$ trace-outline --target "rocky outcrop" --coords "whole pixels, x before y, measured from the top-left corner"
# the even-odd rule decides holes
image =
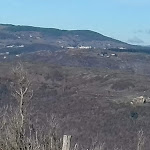
[[[147,100],[144,96],[140,96],[135,98],[130,102],[132,105],[137,105],[146,103],[146,99]]]

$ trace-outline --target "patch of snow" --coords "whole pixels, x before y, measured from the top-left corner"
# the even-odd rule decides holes
[[[34,36],[31,35],[28,37],[32,38]]]
[[[9,52],[6,52],[7,55],[9,55]]]
[[[91,49],[93,47],[89,46],[81,46],[77,48],[81,49]]]
[[[6,59],[8,57],[5,56],[2,58]]]
[[[7,45],[9,46],[5,46],[8,48],[12,48],[16,45]]]
[[[36,37],[36,39],[42,39],[40,37]]]
[[[20,45],[16,47],[23,48],[24,46],[24,45]]]
[[[19,39],[22,37],[18,36],[18,40]]]
[[[16,55],[16,57],[20,57],[20,55]]]
[[[74,47],[68,46],[70,47],[66,47],[69,49],[74,49]]]
[[[115,56],[117,55],[113,53],[112,55],[111,53],[111,56]]]
[[[108,77],[108,75],[107,73],[104,77],[104,78]]]
[[[124,47],[119,47],[119,49],[127,49]]]

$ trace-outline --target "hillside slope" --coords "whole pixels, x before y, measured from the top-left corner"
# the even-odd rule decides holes
[[[135,106],[133,106],[129,103],[135,98],[142,95],[146,97],[150,97],[150,77],[145,75],[140,75],[132,73],[120,71],[96,69],[92,68],[66,67],[51,65],[46,62],[35,62],[30,63],[25,61],[24,64],[27,69],[29,76],[32,81],[32,87],[34,94],[32,101],[32,107],[31,109],[33,116],[38,116],[39,121],[43,123],[46,118],[45,116],[49,116],[52,114],[57,117],[60,127],[60,132],[63,134],[71,134],[73,138],[71,142],[76,142],[82,145],[86,149],[90,149],[90,147],[95,141],[101,143],[105,142],[106,149],[110,150],[115,147],[131,150],[136,149],[137,141],[137,132],[142,129],[146,138],[145,146],[144,150],[149,150],[149,146],[150,132],[149,127],[150,121],[149,117],[150,113],[149,109],[150,105],[149,103],[142,104]],[[14,99],[11,95],[10,85],[13,78],[11,73],[12,67],[12,63],[4,63],[0,63],[0,107],[11,103],[15,103]]]
[[[6,50],[8,51],[16,49],[20,49],[23,47],[17,47],[20,45],[24,45],[28,50],[29,45],[33,46],[32,45],[40,44],[44,47],[41,48],[37,46],[36,50],[40,50],[44,49],[49,50],[53,49],[50,47],[54,46],[60,49],[70,47],[74,48],[73,47],[77,48],[82,46],[92,48],[117,48],[122,47],[127,48],[132,47],[132,46],[126,43],[116,40],[93,31],[87,30],[62,30],[51,28],[45,28],[26,26],[2,25],[1,23],[0,28],[0,51],[4,51]]]
[[[33,27],[6,25],[0,25],[0,106],[5,106],[11,103],[14,105],[14,100],[11,94],[11,90],[10,85],[13,79],[11,72],[12,70],[12,66],[16,66],[17,63],[21,61],[29,74],[29,77],[32,81],[32,87],[34,92],[32,102],[32,110],[33,116],[38,116],[39,121],[44,122],[45,116],[50,116],[52,113],[58,120],[62,134],[71,134],[73,137],[72,142],[76,142],[83,146],[84,149],[92,149],[91,145],[96,142],[101,143],[106,142],[106,149],[110,150],[115,147],[131,150],[136,149],[137,143],[137,132],[142,129],[146,138],[145,145],[145,150],[149,150],[150,145],[148,141],[150,140],[150,133],[149,129],[150,119],[149,120],[150,113],[149,109],[150,103],[141,103],[140,105],[134,106],[130,103],[135,97],[143,96],[147,98],[150,97],[150,72],[149,65],[150,61],[149,48],[144,49],[121,42],[91,31],[72,31],[53,29],[49,29]]]

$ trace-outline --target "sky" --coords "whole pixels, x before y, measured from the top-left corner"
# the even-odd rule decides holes
[[[144,45],[150,45],[150,0],[0,0],[0,23],[4,24],[27,25],[43,27],[64,29],[73,30],[71,29],[91,30],[95,31],[107,36],[129,43],[133,44]]]

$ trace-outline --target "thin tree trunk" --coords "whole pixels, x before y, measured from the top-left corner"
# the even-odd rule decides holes
[[[63,138],[63,145],[62,150],[70,150],[70,147],[71,135],[64,135]]]

